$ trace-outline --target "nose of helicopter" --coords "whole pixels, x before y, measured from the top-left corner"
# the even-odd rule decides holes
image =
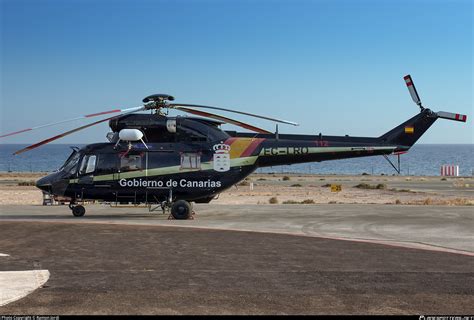
[[[51,175],[49,175],[40,179],[36,182],[36,187],[42,190],[51,193],[52,183]]]
[[[45,192],[56,195],[63,196],[68,186],[68,181],[67,176],[65,176],[63,172],[55,172],[38,180],[36,183],[36,187],[40,189]]]

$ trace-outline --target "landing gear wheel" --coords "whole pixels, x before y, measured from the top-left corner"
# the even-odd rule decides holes
[[[173,218],[178,220],[183,219],[187,219],[191,218],[193,211],[190,203],[184,200],[179,200],[175,202],[174,202],[171,208],[171,214]]]
[[[76,205],[78,206],[73,206],[71,210],[72,210],[73,215],[76,217],[80,217],[84,216],[86,210],[85,210],[84,206],[80,205]]]

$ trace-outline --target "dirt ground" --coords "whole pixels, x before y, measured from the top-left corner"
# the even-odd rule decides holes
[[[376,204],[406,204],[429,205],[474,205],[474,177],[451,177],[447,178],[439,177],[399,176],[379,176],[363,175],[355,176],[283,174],[253,174],[243,181],[220,194],[213,202],[220,204],[264,204],[273,203],[277,204],[288,203],[324,204],[341,203]],[[0,205],[42,205],[42,192],[34,186],[34,182],[48,173],[11,173],[0,173]],[[342,191],[332,192],[331,185],[340,185]]]

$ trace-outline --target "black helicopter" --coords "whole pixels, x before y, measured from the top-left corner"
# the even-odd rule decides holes
[[[208,203],[221,192],[234,185],[260,167],[322,161],[346,158],[382,155],[388,160],[387,155],[405,153],[438,118],[467,122],[467,116],[445,112],[435,112],[423,107],[410,75],[406,75],[404,79],[414,102],[421,108],[418,114],[379,137],[362,137],[284,134],[274,133],[239,121],[208,112],[202,109],[227,111],[287,124],[297,125],[296,123],[224,108],[198,105],[172,103],[174,97],[164,94],[158,94],[145,97],[143,106],[127,109],[117,109],[93,114],[1,135],[1,138],[69,121],[115,113],[120,114],[79,127],[14,152],[19,154],[107,120],[112,131],[107,136],[109,142],[91,144],[79,149],[74,147],[71,154],[59,170],[37,181],[37,187],[53,195],[70,198],[69,206],[74,216],[83,216],[86,210],[81,203],[85,200],[98,200],[120,203],[141,203],[162,205],[163,210],[170,207],[172,216],[176,219],[186,219],[192,216],[191,202]],[[254,132],[248,133],[220,130],[220,124],[230,123]],[[171,117],[166,113],[170,109],[180,110],[201,117]],[[151,114],[134,114],[146,110],[152,110]]]

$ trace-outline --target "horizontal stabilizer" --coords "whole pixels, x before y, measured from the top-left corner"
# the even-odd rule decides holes
[[[452,113],[448,112],[441,111],[436,113],[439,118],[447,119],[452,120],[463,122],[466,122],[467,120],[467,116],[465,115]]]

